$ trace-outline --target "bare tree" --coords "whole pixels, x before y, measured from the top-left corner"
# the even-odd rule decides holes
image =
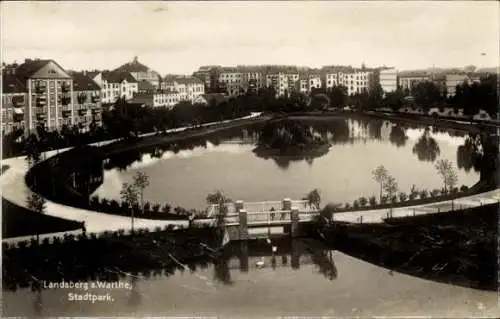
[[[318,209],[320,209],[321,200],[321,196],[319,190],[317,189],[315,189],[311,191],[302,199],[308,201],[309,205],[314,206]]]
[[[134,181],[133,185],[137,190],[139,192],[140,198],[140,202],[142,214],[144,214],[144,191],[149,185],[149,176],[147,175],[143,172],[137,172],[133,179],[134,179]]]
[[[446,193],[450,190],[454,188],[458,181],[458,178],[456,173],[453,167],[453,164],[447,159],[441,159],[436,163],[435,167],[438,173],[441,177],[444,185],[444,192]]]
[[[389,175],[387,170],[383,165],[379,165],[376,169],[372,171],[373,178],[376,182],[380,184],[380,194],[379,199],[381,203],[382,201],[382,200],[384,185]]]
[[[137,190],[134,186],[134,185],[126,183],[122,183],[122,188],[120,192],[121,198],[124,202],[126,202],[131,212],[131,230],[133,234],[134,226],[134,206],[137,205],[138,201],[138,194]]]

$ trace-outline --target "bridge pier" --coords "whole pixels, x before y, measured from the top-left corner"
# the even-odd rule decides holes
[[[282,205],[282,210],[287,211],[291,211],[292,207],[291,208],[292,203],[291,199],[287,198],[285,198],[284,200],[283,198]]]
[[[249,262],[248,245],[247,241],[241,241],[240,244],[240,253],[239,257],[240,271],[243,272],[248,272],[249,266]]]
[[[292,239],[294,237],[300,236],[299,235],[300,220],[299,217],[299,211],[297,207],[295,207],[291,209],[291,231],[290,231]]]
[[[242,240],[248,240],[249,236],[247,220],[247,211],[244,209],[240,209],[238,210],[239,220],[239,239]]]
[[[242,209],[244,209],[244,202],[242,200],[239,200],[235,201],[235,209],[237,212]]]

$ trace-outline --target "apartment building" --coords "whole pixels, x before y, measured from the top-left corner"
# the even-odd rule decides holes
[[[131,74],[134,79],[138,82],[147,81],[153,85],[157,90],[160,86],[161,78],[160,74],[149,67],[139,62],[138,58],[136,55],[133,60],[122,65],[113,71],[119,73],[127,73]]]
[[[102,103],[114,103],[119,98],[124,98],[127,100],[131,100],[138,91],[138,81],[129,72],[107,71],[97,73],[92,79],[101,87],[101,93]]]
[[[308,76],[309,90],[310,91],[313,89],[318,89],[322,87],[322,83],[321,76],[320,74],[311,74]]]
[[[369,90],[371,85],[373,72],[364,70],[355,70],[351,72],[338,72],[337,78],[338,80],[338,85],[341,85],[347,88],[348,95],[352,95],[357,93],[361,93]]]
[[[448,97],[454,96],[456,92],[456,86],[464,83],[470,81],[469,77],[465,74],[446,74],[445,77],[445,81],[447,96]]]
[[[179,97],[179,101],[190,101],[192,104],[198,96],[205,94],[205,87],[203,82],[197,78],[192,76],[167,75],[163,80],[160,86],[160,90],[163,92],[168,92],[169,96],[169,99],[174,99],[177,93]]]
[[[243,73],[239,72],[238,68],[230,68],[224,67],[219,71],[218,78],[218,83],[220,88],[226,91],[228,95],[232,96],[236,96],[241,94],[245,92],[245,86],[243,78]]]
[[[336,72],[334,73],[326,73],[325,76],[325,87],[327,90],[337,86],[338,84],[338,73]]]
[[[403,90],[410,90],[414,87],[419,83],[429,81],[430,79],[429,75],[425,73],[417,72],[400,72],[398,76],[399,82],[399,84]]]
[[[393,92],[397,90],[398,86],[398,72],[396,69],[392,68],[390,69],[385,69],[380,71],[379,76],[379,83],[384,93]]]
[[[1,127],[3,134],[7,134],[17,130],[24,130],[25,120],[25,116],[27,112],[27,94],[24,86],[14,74],[12,74],[10,69],[4,69],[2,72],[2,94],[1,117],[2,115]]]
[[[287,70],[287,72],[275,72],[272,69],[271,73],[266,74],[266,87],[273,87],[276,91],[276,96],[283,96],[291,92],[296,89],[299,78],[299,73],[293,71]]]
[[[160,90],[153,92],[147,92],[139,93],[135,95],[131,102],[145,105],[151,107],[163,107],[171,109],[181,101],[181,97],[178,91],[174,91],[164,90]]]
[[[87,130],[92,125],[96,125],[100,126],[102,123],[101,87],[83,72],[75,72],[71,74],[73,81],[73,106],[72,115],[75,120],[75,124],[82,130]]]
[[[18,114],[15,119],[19,120],[21,117],[21,109],[24,105],[24,130],[26,135],[34,131],[37,127],[42,126],[49,130],[55,130],[59,129],[64,125],[70,125],[74,124],[73,109],[73,79],[62,67],[53,60],[27,59],[20,65],[16,65],[10,68],[10,76],[15,76],[17,79],[17,84],[11,77],[9,84],[19,85],[15,90],[23,90],[25,93],[25,99],[23,104],[20,97],[14,99],[19,107],[12,109]],[[6,118],[10,118],[8,107]],[[14,114],[12,118],[14,121]]]
[[[242,87],[245,92],[256,93],[260,89],[266,86],[266,79],[264,73],[259,68],[255,67],[238,67],[238,71],[242,76]]]

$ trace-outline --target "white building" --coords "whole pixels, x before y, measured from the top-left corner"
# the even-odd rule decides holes
[[[338,85],[338,74],[336,73],[327,73],[325,76],[325,87],[328,89],[330,89]]]
[[[138,82],[130,73],[126,72],[104,71],[99,73],[92,78],[101,88],[101,97],[103,103],[114,103],[119,98],[124,98],[127,100],[131,100],[138,91]]]
[[[174,91],[158,91],[153,93],[139,93],[135,95],[131,102],[136,103],[140,103],[152,107],[165,107],[171,109],[177,104],[181,101],[180,94]]]
[[[445,83],[448,97],[454,96],[456,92],[456,85],[460,85],[469,80],[468,76],[464,74],[447,74],[445,77]]]
[[[397,90],[398,86],[398,71],[395,69],[387,69],[385,70],[381,70],[380,73],[379,78],[379,82],[381,86],[384,93],[393,92]]]
[[[338,72],[338,84],[346,87],[348,95],[352,95],[357,93],[361,93],[369,90],[372,73],[371,71],[354,71],[352,72]]]
[[[230,96],[236,96],[244,92],[244,84],[243,73],[239,72],[237,68],[222,68],[219,73],[218,78],[218,82],[220,87],[224,88]]]
[[[312,74],[308,76],[309,89],[309,93],[313,88],[321,88],[322,86],[321,76],[318,74]]]
[[[180,101],[188,101],[193,103],[198,96],[205,94],[205,87],[203,81],[197,78],[190,76],[167,76],[161,84],[160,86],[162,91],[169,92],[173,92],[170,94],[178,94]],[[171,96],[172,100],[175,96]]]
[[[276,91],[276,96],[283,96],[291,91],[295,90],[296,84],[299,79],[299,73],[291,73],[280,72],[276,73],[266,74],[266,87],[273,87]]]

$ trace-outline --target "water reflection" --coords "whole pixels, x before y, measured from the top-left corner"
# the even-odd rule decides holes
[[[417,155],[418,159],[421,161],[427,161],[434,162],[440,154],[440,149],[438,144],[436,140],[431,136],[430,129],[426,128],[423,133],[421,137],[418,139],[413,148],[413,153]]]
[[[404,128],[400,125],[393,125],[390,134],[390,142],[398,147],[401,147],[405,145],[407,140],[408,140],[408,136],[407,136]]]

